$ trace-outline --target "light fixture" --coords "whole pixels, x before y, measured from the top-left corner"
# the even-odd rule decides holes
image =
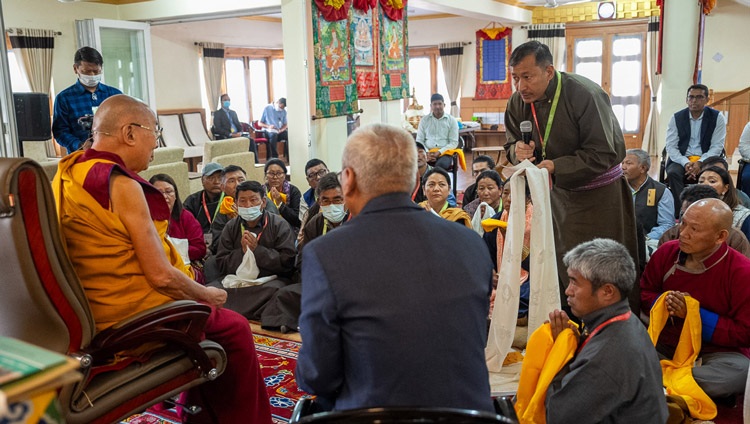
[[[616,18],[616,6],[614,1],[603,1],[599,3],[597,11],[598,11],[598,16],[600,20],[612,20]]]

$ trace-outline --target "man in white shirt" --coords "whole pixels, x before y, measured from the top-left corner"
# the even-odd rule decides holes
[[[456,119],[449,114],[445,114],[444,109],[445,105],[443,96],[435,92],[431,97],[431,113],[423,117],[420,122],[417,133],[416,141],[424,144],[428,151],[428,162],[444,169],[449,169],[452,163],[452,157],[448,155],[441,156],[446,150],[455,149],[458,145],[458,124]],[[430,151],[434,149],[438,149],[438,151]]]
[[[697,177],[701,169],[702,161],[710,156],[720,156],[724,148],[726,133],[726,124],[724,116],[717,110],[706,106],[708,99],[708,88],[700,83],[690,86],[687,92],[687,103],[688,107],[675,113],[669,123],[666,136],[666,151],[669,158],[666,169],[669,180],[669,185],[675,197],[679,197],[685,185],[685,179],[689,182],[697,182]],[[679,204],[675,204],[675,217],[679,217]]]

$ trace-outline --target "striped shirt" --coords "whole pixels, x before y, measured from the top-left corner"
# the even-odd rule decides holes
[[[431,113],[421,118],[418,129],[416,141],[423,143],[428,150],[435,148],[439,148],[441,153],[447,150],[457,148],[458,144],[458,124],[456,119],[451,115],[446,113],[441,118],[437,118]]]
[[[111,96],[122,93],[119,89],[99,83],[93,93],[87,91],[80,81],[76,81],[76,83],[62,91],[55,98],[52,130],[57,143],[66,148],[69,153],[79,149],[82,144],[90,137],[89,131],[83,129],[77,122],[80,117],[94,114],[94,108],[99,106],[105,99]]]

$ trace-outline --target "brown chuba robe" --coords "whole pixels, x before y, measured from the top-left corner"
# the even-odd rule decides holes
[[[562,261],[563,255],[579,244],[597,238],[609,238],[621,243],[629,250],[637,268],[638,260],[635,218],[631,192],[624,177],[606,186],[586,191],[572,191],[577,188],[584,186],[614,166],[618,166],[624,158],[626,149],[622,132],[612,109],[608,95],[595,83],[582,76],[561,72],[562,89],[549,137],[546,141],[546,159],[553,160],[555,167],[551,197],[552,213],[562,304],[566,305],[564,291],[568,284],[567,270]],[[539,131],[533,117],[530,105],[524,103],[516,91],[508,101],[505,119],[507,141],[506,150],[512,163],[518,162],[515,156],[515,142],[522,139],[519,123],[527,119],[533,123],[532,138],[537,145],[536,160],[537,165],[542,159],[542,154]],[[544,135],[557,85],[556,75],[550,82],[544,96],[534,103],[539,127]],[[637,279],[629,296],[632,311],[639,312],[639,288]]]

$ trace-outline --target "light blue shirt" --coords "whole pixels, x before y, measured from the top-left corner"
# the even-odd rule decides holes
[[[423,143],[428,150],[438,148],[441,154],[447,150],[454,149],[458,147],[458,122],[454,117],[445,112],[441,118],[437,118],[431,113],[424,116],[420,121],[417,133],[416,141]]]
[[[667,128],[666,143],[666,150],[669,157],[672,161],[678,163],[684,167],[689,161],[688,156],[700,156],[700,162],[709,157],[716,156],[720,156],[723,149],[726,135],[726,124],[725,119],[722,113],[718,113],[715,129],[712,136],[710,146],[707,152],[703,153],[700,143],[700,137],[702,122],[705,111],[697,119],[692,117],[692,114],[689,114],[691,130],[690,139],[684,156],[679,152],[679,138],[674,115],[672,116]]]
[[[274,125],[278,130],[285,125],[287,125],[287,113],[285,109],[281,109],[277,110],[273,104],[268,104],[264,109],[260,122],[261,122],[267,125]]]
[[[664,232],[675,225],[674,212],[674,198],[669,188],[666,188],[657,206],[657,223],[646,236],[648,239],[655,240],[660,239]],[[634,189],[628,182],[628,185],[631,189],[634,203],[636,195],[650,178],[649,176],[638,189]]]

